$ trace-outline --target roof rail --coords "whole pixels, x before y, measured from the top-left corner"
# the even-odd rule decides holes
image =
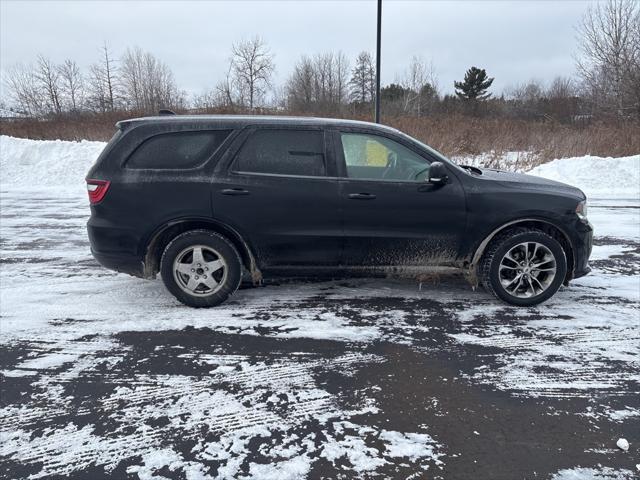
[[[158,113],[160,116],[171,115],[175,115],[177,114],[173,111],[168,109],[160,109]]]

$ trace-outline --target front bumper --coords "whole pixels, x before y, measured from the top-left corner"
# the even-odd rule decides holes
[[[591,270],[588,261],[592,251],[593,241],[593,227],[587,219],[580,219],[576,224],[575,233],[573,241],[574,253],[574,268],[571,277],[571,279],[579,278],[588,274]]]

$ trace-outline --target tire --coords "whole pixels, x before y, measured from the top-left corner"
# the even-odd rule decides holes
[[[566,254],[561,244],[555,239],[542,231],[524,228],[516,228],[499,235],[489,245],[479,266],[479,275],[481,282],[486,290],[505,302],[517,306],[531,306],[539,304],[551,298],[558,290],[563,283],[566,276],[567,268]]]
[[[242,278],[242,264],[241,259],[235,247],[226,239],[217,233],[207,230],[192,230],[181,234],[174,238],[166,247],[161,258],[160,270],[163,282],[168,290],[182,303],[189,306],[199,308],[213,307],[222,303],[237,290]]]

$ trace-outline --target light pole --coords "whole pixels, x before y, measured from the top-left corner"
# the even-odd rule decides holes
[[[377,0],[377,36],[376,59],[376,82],[375,105],[375,122],[380,124],[380,74],[381,66],[380,68],[381,46],[381,22],[382,0]]]

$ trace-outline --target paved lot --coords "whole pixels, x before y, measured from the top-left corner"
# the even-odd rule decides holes
[[[1,192],[1,334],[0,475],[9,478],[323,478],[561,478],[636,478],[640,441],[640,201],[592,201],[590,215],[597,231],[593,274],[577,281],[539,308],[515,309],[499,303],[481,291],[473,292],[461,278],[443,277],[421,285],[409,279],[290,282],[240,290],[229,303],[212,310],[193,310],[176,303],[159,282],[142,281],[99,268],[90,256],[84,230],[87,209],[84,197],[52,190]],[[632,445],[627,453],[615,447],[620,436]]]

